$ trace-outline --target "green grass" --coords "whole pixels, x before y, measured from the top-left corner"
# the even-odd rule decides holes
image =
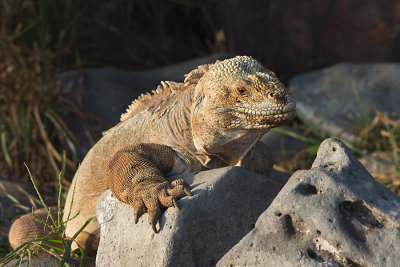
[[[95,216],[95,214],[89,217],[87,220],[73,236],[72,238],[67,238],[65,235],[65,231],[67,224],[75,218],[78,214],[72,215],[70,212],[67,216],[65,221],[62,220],[62,204],[63,202],[62,197],[65,163],[65,155],[62,161],[61,171],[58,177],[57,208],[56,216],[53,215],[48,206],[43,199],[28,167],[25,165],[29,176],[37,194],[40,204],[47,212],[49,220],[43,220],[34,215],[33,210],[32,209],[32,214],[38,222],[50,229],[49,233],[46,236],[34,238],[25,242],[13,251],[9,253],[0,260],[0,264],[4,265],[14,260],[16,260],[15,264],[19,264],[26,258],[28,266],[30,266],[32,258],[35,257],[35,251],[42,250],[55,257],[60,261],[59,266],[68,266],[67,260],[72,257],[79,256],[81,259],[80,266],[84,266],[86,255],[85,251],[77,242],[78,248],[72,251],[72,246],[76,238],[90,222]],[[71,204],[72,207],[75,191],[75,183],[72,188],[73,192]],[[0,246],[5,248],[4,240],[0,242]]]
[[[73,48],[76,44],[77,40],[74,28],[78,27],[77,21],[81,15],[82,5],[77,5],[76,1],[64,0],[41,0],[37,1],[19,0],[8,1],[0,0],[0,20],[1,24],[0,31],[0,148],[0,173],[18,179],[28,180],[24,167],[23,162],[27,162],[33,175],[40,178],[40,182],[54,182],[53,177],[60,172],[58,166],[61,161],[61,154],[63,150],[67,150],[67,178],[73,175],[78,163],[78,141],[63,118],[67,116],[74,116],[88,136],[89,141],[94,139],[88,123],[90,115],[82,109],[78,99],[66,91],[61,92],[57,86],[55,80],[56,75],[70,66],[79,66],[71,63],[75,57]]]

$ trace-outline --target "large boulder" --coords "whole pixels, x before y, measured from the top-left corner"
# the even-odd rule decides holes
[[[400,114],[400,107],[398,104],[398,97],[400,93],[399,81],[400,69],[400,64],[366,64],[342,63],[328,68],[296,76],[289,81],[289,88],[293,96],[297,102],[297,111],[330,136],[352,137],[350,132],[367,121],[366,114],[370,112],[370,108],[374,107],[392,116]]]
[[[333,266],[398,266],[400,259],[400,198],[381,184],[374,180],[343,143],[333,139],[327,139],[320,146],[317,157],[310,170],[296,172],[289,180],[270,206],[259,218],[254,229],[236,245],[218,262],[217,266]]]
[[[132,207],[117,200],[110,191],[105,192],[98,201],[97,210],[97,217],[100,225],[101,233],[100,242],[96,260],[97,266],[206,266],[213,265],[232,247],[253,228],[258,217],[269,205],[280,190],[282,185],[269,178],[249,171],[239,167],[228,167],[201,172],[195,175],[187,175],[183,177],[192,187],[193,196],[183,198],[178,201],[180,209],[168,208],[161,217],[158,234],[154,234],[147,220],[147,214],[143,215],[138,224],[134,225],[133,211]]]

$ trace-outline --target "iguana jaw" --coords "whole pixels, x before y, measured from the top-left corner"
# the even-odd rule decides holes
[[[276,127],[289,122],[295,118],[296,114],[296,103],[290,96],[286,96],[287,102],[286,104],[279,105],[273,104],[270,102],[261,103],[257,105],[250,105],[236,104],[234,108],[230,109],[228,112],[232,113],[233,117],[235,117],[227,128],[259,129],[262,129]],[[223,111],[227,113],[227,110]]]

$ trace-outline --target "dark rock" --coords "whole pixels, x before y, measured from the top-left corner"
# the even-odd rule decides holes
[[[327,139],[320,146],[317,157],[311,169],[306,171],[298,171],[293,175],[269,207],[258,219],[255,228],[236,245],[218,262],[217,266],[333,266],[397,266],[400,261],[400,198],[385,187],[374,180],[343,143],[333,139]]]
[[[147,221],[147,214],[143,215],[136,226],[134,223],[132,207],[115,199],[110,191],[105,192],[97,203],[97,215],[101,230],[100,242],[96,262],[98,266],[206,266],[213,265],[233,246],[254,227],[255,220],[269,205],[279,191],[281,186],[269,178],[238,167],[228,167],[219,169],[201,172],[194,176],[190,175],[183,176],[191,185],[194,196],[182,198],[179,202],[180,210],[172,208],[167,209],[160,219],[160,231],[155,235]]]
[[[368,113],[371,107],[374,107],[381,111],[386,113],[393,117],[400,114],[400,107],[398,104],[398,97],[400,93],[400,87],[398,86],[400,73],[400,64],[356,64],[346,63],[336,65],[328,68],[294,77],[289,84],[289,88],[297,102],[297,110],[300,113],[326,133],[332,136],[348,136],[350,131],[363,123],[363,112]],[[358,93],[362,108],[358,107],[354,93],[355,89]]]

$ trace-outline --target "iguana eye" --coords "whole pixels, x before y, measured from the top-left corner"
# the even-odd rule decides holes
[[[246,93],[246,90],[243,88],[237,88],[237,92],[242,95]]]

